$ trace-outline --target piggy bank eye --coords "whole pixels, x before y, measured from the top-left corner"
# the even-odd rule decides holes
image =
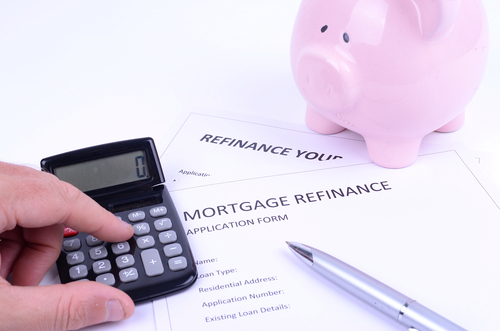
[[[323,33],[329,28],[327,27],[329,26],[325,25],[321,28],[321,32]]]
[[[349,39],[349,35],[346,33],[343,34],[343,41],[344,39],[345,43],[349,43],[350,37]]]

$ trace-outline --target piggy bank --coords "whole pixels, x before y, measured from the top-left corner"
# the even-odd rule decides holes
[[[291,64],[295,81],[306,102],[306,125],[314,131],[325,134],[338,133],[346,128],[362,135],[365,140],[370,158],[378,165],[389,168],[401,168],[412,164],[416,159],[423,137],[433,131],[450,132],[459,129],[464,123],[464,110],[478,89],[486,67],[488,48],[488,30],[485,10],[480,0],[303,0],[296,18],[291,43]]]

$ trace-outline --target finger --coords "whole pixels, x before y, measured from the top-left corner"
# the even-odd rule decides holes
[[[129,239],[133,233],[132,227],[127,223],[119,220],[82,192],[73,186],[58,179],[52,175],[24,167],[24,170],[15,170],[19,172],[38,173],[28,176],[17,176],[1,174],[0,187],[0,232],[14,228],[17,224],[26,228],[34,228],[57,224],[63,224],[79,231],[89,233],[102,240],[115,242]]]
[[[129,318],[135,310],[133,302],[124,292],[112,287],[91,281],[75,282],[63,285],[55,285],[36,287],[20,287],[7,285],[4,279],[0,286],[0,312],[1,330],[31,330],[35,331],[48,330],[73,330],[105,322],[117,321]]]
[[[26,166],[13,164],[0,161],[0,173],[11,176],[35,177],[39,176],[40,171],[36,170],[33,168]]]
[[[60,181],[59,183],[63,185],[63,189],[66,199],[66,208],[68,212],[67,216],[64,221],[65,225],[75,230],[88,233],[102,240],[114,242],[123,241],[129,239],[133,234],[133,229],[130,224],[119,219],[111,213],[103,208],[88,196],[71,185]]]
[[[35,229],[23,229],[24,245],[12,269],[12,281],[13,285],[19,285],[23,286],[38,285],[48,271],[57,259],[61,251],[63,236],[63,225],[57,224],[52,226]]]
[[[0,256],[1,260],[0,267],[0,277],[5,278],[11,273],[14,264],[22,250],[23,245],[22,234],[22,228],[16,227],[15,229],[6,232],[0,233]]]
[[[0,254],[3,258],[0,267],[0,277],[6,278],[12,272],[12,280],[14,285],[37,285],[55,262],[60,254],[63,236],[63,225],[57,224],[52,226],[36,229],[25,229],[18,227],[12,230],[0,234]]]

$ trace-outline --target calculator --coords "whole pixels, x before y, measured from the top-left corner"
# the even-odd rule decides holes
[[[85,148],[45,158],[41,162],[42,170],[53,174],[60,179],[75,186],[122,220],[130,223],[134,229],[134,236],[127,241],[116,243],[104,242],[88,234],[65,227],[61,253],[57,261],[57,266],[61,283],[86,280],[95,281],[113,286],[126,292],[136,303],[162,296],[188,287],[194,283],[197,277],[197,270],[186,235],[170,195],[164,184],[164,177],[154,142],[151,138],[140,138]]]

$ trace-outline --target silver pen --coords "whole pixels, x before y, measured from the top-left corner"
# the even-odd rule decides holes
[[[408,297],[345,263],[321,251],[306,245],[294,242],[287,242],[288,246],[296,256],[319,273],[337,285],[353,295],[409,328],[410,331],[466,331],[466,330]]]

